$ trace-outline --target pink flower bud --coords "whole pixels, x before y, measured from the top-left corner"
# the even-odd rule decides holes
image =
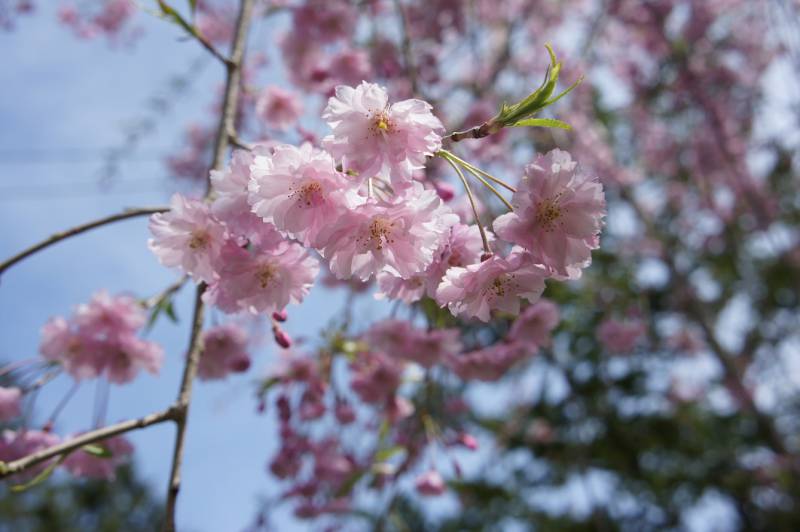
[[[286,349],[290,348],[292,344],[291,339],[287,333],[281,329],[276,327],[274,330],[274,338],[277,344]]]
[[[283,322],[287,321],[288,317],[288,314],[286,310],[283,310],[279,311],[273,312],[272,317],[275,320],[279,322]]]
[[[462,445],[470,450],[477,450],[479,446],[477,439],[473,436],[467,433],[463,433],[458,437],[457,442],[458,444]]]
[[[455,196],[455,190],[453,186],[449,183],[437,180],[433,182],[435,188],[437,193],[441,199],[445,202],[451,201]]]
[[[441,476],[438,471],[432,469],[418,476],[414,485],[420,494],[428,496],[437,496],[442,494],[446,490],[446,486]]]

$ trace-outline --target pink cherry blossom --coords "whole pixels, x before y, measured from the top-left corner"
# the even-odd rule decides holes
[[[113,339],[118,336],[131,334],[143,327],[146,321],[146,314],[143,307],[134,297],[126,295],[112,296],[104,289],[94,295],[89,303],[81,304],[76,307],[74,321],[81,330],[82,334],[88,335],[100,339]]]
[[[197,376],[202,380],[224,379],[229,373],[238,373],[246,371],[251,365],[250,356],[247,351],[248,338],[246,332],[240,327],[234,324],[225,324],[203,331],[203,349],[199,360]]]
[[[210,175],[214,199],[210,209],[213,215],[223,223],[232,234],[243,236],[259,231],[264,223],[258,216],[251,212],[248,202],[248,184],[250,180],[250,167],[255,157],[259,155],[267,155],[271,152],[270,148],[259,144],[252,151],[242,150],[235,150],[232,155],[230,164],[222,170],[211,170]]]
[[[48,360],[60,362],[68,373],[76,379],[94,378],[104,374],[111,382],[122,384],[132,381],[142,369],[154,375],[159,372],[163,359],[163,351],[157,344],[140,339],[136,335],[145,322],[145,313],[135,299],[127,295],[111,296],[104,290],[93,296],[90,302],[77,307],[74,315],[68,320],[62,317],[53,318],[42,328],[40,352]]]
[[[431,469],[418,476],[415,482],[416,490],[421,494],[427,496],[437,496],[443,494],[446,490],[446,486],[440,473],[434,469]]]
[[[212,282],[215,276],[214,266],[225,240],[225,228],[210,212],[209,206],[202,201],[189,199],[176,193],[172,198],[169,212],[153,214],[150,221],[150,230],[154,237],[149,240],[148,245],[161,263],[169,267],[178,267],[199,281]]]
[[[301,245],[284,241],[274,247],[245,249],[230,241],[224,248],[221,255],[218,279],[211,284],[206,294],[206,301],[215,305],[226,313],[245,311],[253,313],[269,313],[283,309],[288,303],[299,303],[309,291],[319,270],[319,263]]]
[[[69,455],[64,462],[64,466],[73,476],[109,480],[114,480],[116,468],[128,461],[134,450],[133,445],[125,438],[121,436],[116,436],[94,444],[109,452],[109,456],[95,456],[82,449],[77,450]]]
[[[285,130],[294,125],[302,113],[302,104],[298,98],[294,93],[276,86],[269,86],[260,94],[256,103],[256,113],[264,122],[271,126],[280,130]]]
[[[446,364],[451,370],[464,380],[471,380],[494,381],[500,379],[512,366],[530,356],[536,353],[535,345],[533,350],[528,346],[518,343],[498,343],[481,349],[447,357]]]
[[[393,198],[392,202],[374,199],[343,212],[333,224],[320,233],[319,238],[326,243],[321,253],[328,260],[331,272],[339,278],[345,279],[354,276],[365,281],[378,272],[385,271],[403,278],[409,278],[425,270],[433,262],[435,252],[449,232],[449,227],[457,223],[457,218],[441,201],[435,191],[423,189],[418,182],[409,187],[404,195]]]
[[[428,296],[435,297],[437,288],[448,269],[454,267],[465,267],[479,262],[483,253],[482,240],[477,225],[468,225],[457,223],[451,227],[449,238],[440,248],[435,256],[434,261],[426,271],[426,292]],[[490,243],[494,241],[493,233],[486,231],[487,238]]]
[[[5,462],[10,462],[36,452],[53,446],[59,443],[60,439],[57,435],[46,431],[21,429],[16,431],[12,430],[4,430],[0,439],[0,461]],[[24,480],[35,477],[40,472],[46,468],[54,460],[48,460],[38,465],[34,466],[23,473],[18,474],[16,478]]]
[[[644,322],[638,318],[634,319],[620,320],[613,318],[609,318],[602,321],[598,327],[596,332],[597,338],[608,352],[616,354],[623,354],[630,353],[643,338],[646,332],[646,326]]]
[[[294,8],[293,9],[293,30],[308,43],[321,44],[329,43],[348,36],[354,31],[356,22],[358,17],[355,9],[349,2],[342,0],[309,0]]]
[[[506,258],[494,255],[482,262],[464,267],[453,267],[448,270],[437,290],[436,299],[439,304],[447,307],[456,316],[476,317],[485,322],[489,321],[492,310],[498,310],[515,315],[519,313],[521,297],[533,303],[537,301],[544,289],[545,272],[539,266],[534,264],[530,256],[519,247],[514,247]]]
[[[547,299],[542,299],[527,307],[515,320],[508,335],[508,340],[512,342],[521,342],[530,345],[541,347],[549,346],[551,341],[550,332],[558,325],[560,317],[557,305]]]
[[[385,298],[402,301],[408,305],[419,300],[426,294],[426,277],[425,273],[415,275],[407,279],[402,278],[387,272],[379,272],[376,277],[378,287],[378,291],[375,295],[376,299],[380,300]]]
[[[20,389],[16,387],[6,387],[0,386],[0,421],[8,421],[20,415],[21,413],[21,403],[22,393]]]
[[[401,383],[401,378],[404,365],[402,361],[380,352],[368,352],[359,354],[351,364],[351,388],[364,402],[376,404],[385,403],[390,400]]]
[[[334,162],[329,154],[306,143],[299,148],[289,145],[277,145],[272,155],[262,155],[255,158],[252,165],[252,175],[249,185],[249,200],[253,211],[265,221],[274,224],[278,229],[310,244],[315,244],[320,231],[338,217],[339,210],[345,206],[343,191],[351,185],[345,176],[336,170]]]
[[[495,219],[493,227],[498,237],[526,248],[532,255],[535,261],[542,264],[550,271],[563,278],[576,278],[580,276],[581,269],[591,263],[591,250],[598,247],[601,221],[605,213],[605,201],[602,186],[596,177],[590,177],[579,170],[568,152],[554,150],[545,155],[539,155],[534,162],[525,167],[525,174],[512,198],[514,212],[505,214]]]
[[[460,333],[458,329],[437,329],[427,330],[413,327],[409,321],[392,319],[379,322],[375,324],[365,333],[364,338],[371,349],[383,352],[393,357],[416,362],[428,368],[445,357],[459,353],[462,347],[459,339]]]
[[[444,129],[440,121],[432,114],[430,105],[422,100],[411,99],[389,104],[386,90],[375,84],[363,82],[358,87],[338,86],[323,113],[323,118],[334,132],[323,140],[323,145],[337,160],[341,159],[345,170],[357,172],[360,181],[379,175],[390,178],[395,188],[402,188],[411,180],[412,172],[424,168],[427,157],[439,150]]]
[[[118,384],[124,384],[133,380],[138,374],[141,369],[154,375],[158,373],[163,362],[163,350],[157,344],[143,340],[131,334],[125,336],[110,344],[97,348],[102,350],[98,355],[102,369],[105,369],[109,381]]]

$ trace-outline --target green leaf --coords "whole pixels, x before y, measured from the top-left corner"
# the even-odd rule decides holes
[[[400,453],[405,452],[405,448],[402,446],[393,446],[377,451],[375,455],[375,462],[385,462],[390,458]]]
[[[197,0],[188,0],[188,1],[192,14],[194,14],[196,10],[197,6]]]
[[[169,297],[160,300],[153,307],[146,326],[146,331],[149,331],[155,324],[159,316],[163,313],[174,323],[178,323],[179,319],[175,311],[172,299]]]
[[[181,14],[163,0],[158,0],[158,4],[162,14],[165,18],[172,21],[180,26],[191,35],[197,36],[196,29],[181,16]]]
[[[25,491],[41,483],[49,478],[57,467],[65,460],[67,455],[61,455],[58,459],[53,461],[42,471],[27,483],[10,486],[11,491],[17,493]]]
[[[570,125],[562,121],[556,119],[542,118],[533,118],[521,120],[513,124],[513,127],[540,127],[557,128],[566,130],[570,130],[572,129]]]
[[[86,444],[81,449],[86,453],[96,457],[105,459],[110,458],[114,455],[109,449],[103,446],[95,444]]]
[[[170,320],[174,323],[178,323],[178,318],[175,312],[173,302],[171,299],[166,299],[163,306],[164,312]]]
[[[346,480],[343,483],[335,493],[335,497],[342,497],[350,494],[356,483],[366,474],[367,470],[359,470],[355,472]]]

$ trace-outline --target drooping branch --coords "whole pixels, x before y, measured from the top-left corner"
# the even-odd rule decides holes
[[[122,212],[86,223],[54,234],[48,238],[20,252],[1,263],[0,264],[0,274],[15,264],[40,251],[58,242],[83,233],[93,229],[119,221],[142,216],[168,211],[169,207],[150,207],[146,208],[135,208],[127,209]]]
[[[770,415],[760,409],[747,389],[735,361],[735,355],[722,346],[717,339],[713,326],[709,319],[709,311],[700,299],[694,298],[681,303],[680,308],[686,316],[696,323],[701,329],[712,354],[721,365],[725,376],[734,386],[739,394],[746,410],[752,414],[766,443],[771,450],[780,455],[787,455],[788,451],[782,437]],[[667,240],[656,225],[627,188],[623,186],[620,190],[620,195],[632,208],[645,227],[646,233],[662,241]],[[690,285],[688,278],[678,268],[671,254],[665,254],[663,258],[672,278],[677,282],[686,286]]]
[[[189,345],[186,356],[186,361],[180,387],[175,405],[176,436],[167,496],[166,515],[164,530],[169,531],[175,531],[175,507],[180,487],[182,459],[185,439],[186,424],[192,393],[192,385],[196,374],[200,354],[202,350],[201,333],[204,315],[204,306],[202,298],[206,288],[205,283],[201,283],[197,286]]]
[[[85,433],[59,444],[7,463],[0,462],[0,478],[4,478],[27,470],[54,457],[70,453],[86,445],[101,441],[117,435],[176,419],[178,412],[174,406],[164,411],[147,415],[141,418],[125,421]]]
[[[203,295],[206,289],[205,283],[200,283],[197,288],[195,299],[191,332],[182,379],[175,406],[179,412],[176,418],[176,435],[167,494],[166,515],[163,529],[168,532],[175,531],[175,510],[181,483],[181,474],[187,422],[192,395],[192,384],[196,375],[199,358],[202,350],[201,333],[204,315]],[[222,105],[222,111],[217,131],[211,169],[221,169],[224,165],[231,138],[237,138],[235,127],[235,119],[239,96],[241,80],[241,68],[255,0],[241,0],[231,50],[231,57],[226,63],[227,69],[226,82]],[[210,176],[206,183],[206,197],[211,191]]]

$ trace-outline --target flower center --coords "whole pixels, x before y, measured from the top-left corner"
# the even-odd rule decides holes
[[[256,277],[262,289],[267,288],[276,275],[276,268],[271,264],[263,264],[256,273]]]
[[[372,124],[370,128],[375,134],[384,133],[391,133],[393,129],[393,125],[385,110],[373,115]]]
[[[357,238],[357,243],[367,248],[371,248],[377,251],[382,250],[384,245],[393,243],[394,239],[392,233],[395,223],[383,217],[374,217],[370,223],[365,234]]]
[[[305,183],[298,188],[290,188],[289,198],[296,198],[297,205],[299,208],[315,206],[321,203],[323,199],[323,192],[322,185],[317,181],[310,181]]]
[[[189,247],[193,250],[205,249],[208,245],[210,240],[210,236],[207,231],[196,231],[191,234],[191,238],[189,242]]]
[[[559,204],[560,194],[558,196],[538,202],[536,205],[536,215],[535,220],[537,225],[542,227],[547,232],[552,232],[562,216],[563,212]]]
[[[492,281],[487,287],[485,291],[488,292],[487,296],[491,298],[495,297],[502,298],[509,294],[516,285],[515,280],[515,274],[501,274]]]

